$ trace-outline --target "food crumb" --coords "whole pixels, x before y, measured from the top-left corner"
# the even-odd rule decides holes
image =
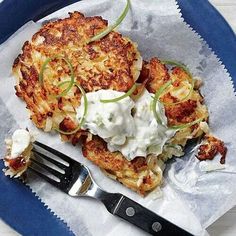
[[[224,143],[224,142],[211,135],[205,135],[203,143],[200,146],[198,150],[198,154],[196,156],[200,161],[207,160],[213,160],[215,156],[219,153],[221,156],[220,162],[221,164],[225,164],[226,156],[227,152],[227,148]]]

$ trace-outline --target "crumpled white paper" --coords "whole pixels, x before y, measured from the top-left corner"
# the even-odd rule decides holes
[[[210,126],[213,133],[225,141],[228,148],[228,152],[225,169],[208,173],[202,172],[199,167],[199,162],[190,151],[186,150],[187,154],[182,158],[175,159],[168,164],[165,173],[165,179],[163,187],[163,198],[153,200],[151,195],[143,198],[116,182],[103,175],[98,167],[94,165],[83,157],[79,146],[74,147],[67,143],[62,143],[58,135],[39,132],[38,140],[60,151],[85,164],[89,167],[96,182],[104,189],[111,192],[120,192],[124,194],[171,221],[196,235],[203,235],[207,227],[228,210],[235,205],[236,181],[236,141],[234,137],[236,129],[236,99],[230,78],[224,67],[207,45],[183,20],[175,0],[132,0],[132,8],[118,30],[138,43],[143,58],[148,59],[155,56],[164,59],[178,60],[187,64],[194,75],[202,76],[204,83],[202,92],[210,112]],[[14,59],[18,54],[24,42],[32,36],[38,29],[41,23],[47,20],[66,17],[68,12],[80,11],[89,16],[100,15],[107,19],[112,23],[123,9],[125,5],[125,0],[86,0],[69,6],[56,12],[37,23],[30,22],[13,35],[9,40],[0,46],[0,77],[1,81],[0,92],[0,119],[6,123],[0,125],[1,151],[4,151],[3,138],[11,134],[17,126],[37,130],[29,119],[29,115],[25,108],[25,103],[15,96],[14,86],[15,80],[11,75],[11,67]],[[101,203],[87,198],[71,198],[33,175],[29,180],[29,184],[32,189],[58,216],[65,220],[76,235],[142,235],[146,234],[137,228],[110,215]]]

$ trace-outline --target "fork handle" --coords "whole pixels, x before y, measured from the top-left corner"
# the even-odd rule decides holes
[[[118,193],[106,193],[106,191],[100,199],[104,204],[109,212],[116,216],[117,216],[140,228],[150,234],[159,236],[161,235],[165,236],[167,235],[176,236],[193,235],[177,226],[158,215],[148,209],[144,207],[138,203],[123,195]]]

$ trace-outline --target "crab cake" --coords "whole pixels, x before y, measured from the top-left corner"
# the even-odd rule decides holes
[[[117,32],[113,31],[103,38],[95,42],[87,43],[89,39],[105,29],[108,25],[107,21],[98,16],[94,17],[86,17],[82,14],[78,12],[70,13],[69,17],[45,24],[38,32],[34,34],[31,41],[27,41],[22,48],[22,53],[15,60],[13,67],[13,72],[17,80],[16,91],[16,95],[24,100],[30,113],[30,117],[34,124],[45,131],[49,131],[55,128],[59,128],[63,131],[67,132],[73,130],[78,124],[75,115],[75,110],[80,104],[81,92],[75,85],[65,94],[64,92],[68,87],[72,79],[81,86],[87,92],[96,91],[102,89],[111,89],[124,92],[128,91],[132,86],[139,76],[142,65],[142,60],[136,44],[129,39]],[[83,132],[79,130],[76,134],[68,136],[70,140],[76,142],[77,139]]]

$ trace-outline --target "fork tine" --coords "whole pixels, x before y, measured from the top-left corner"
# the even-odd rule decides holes
[[[55,160],[48,156],[47,156],[34,148],[32,150],[34,153],[35,154],[44,159],[55,165],[63,170],[66,170],[67,168],[67,166]]]
[[[29,166],[29,169],[37,175],[39,176],[51,184],[57,187],[61,186],[60,185],[60,182],[58,182],[47,176],[43,174],[37,170],[35,169],[31,166]]]
[[[50,173],[56,177],[60,179],[62,179],[64,175],[63,174],[48,166],[32,158],[31,161],[41,167],[46,170]]]
[[[73,160],[69,157],[62,153],[44,144],[37,141],[35,141],[34,144],[35,145],[42,148],[60,158],[65,161],[69,163],[69,164],[73,162]]]

